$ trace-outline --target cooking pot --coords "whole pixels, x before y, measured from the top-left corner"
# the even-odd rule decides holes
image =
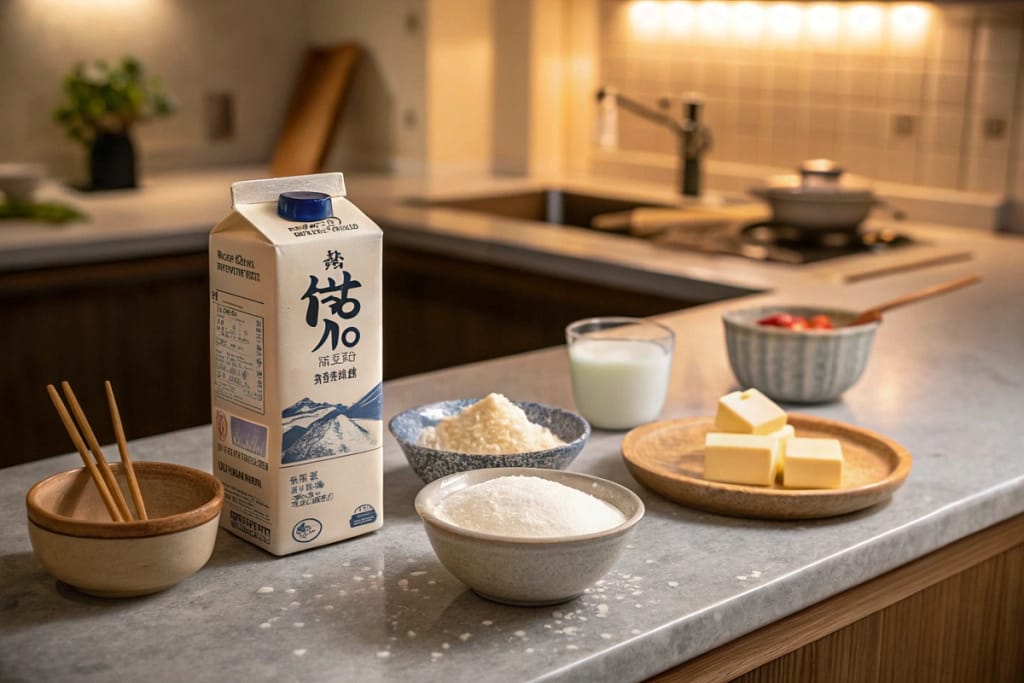
[[[803,162],[797,173],[769,177],[765,187],[751,189],[750,193],[765,200],[770,204],[772,212],[772,222],[808,230],[832,231],[855,230],[866,217],[872,208],[879,203],[866,179],[845,172],[833,161],[826,159],[814,159]]]

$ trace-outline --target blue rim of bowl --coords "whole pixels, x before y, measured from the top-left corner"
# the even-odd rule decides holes
[[[455,453],[461,455],[474,455],[478,456],[493,455],[497,457],[523,456],[571,447],[577,444],[583,445],[589,437],[592,429],[590,423],[579,414],[560,407],[534,402],[510,401],[515,405],[523,409],[527,407],[536,407],[548,412],[567,415],[578,421],[583,426],[583,430],[579,436],[571,441],[551,448],[539,450],[497,454],[481,454],[463,453],[434,448],[400,437],[395,433],[394,424],[398,419],[411,414],[420,414],[429,409],[442,406],[448,404],[465,402],[468,407],[485,397],[464,399],[450,399],[426,404],[397,413],[388,422],[388,428],[393,437],[401,444],[408,444],[428,452],[441,453]],[[436,420],[425,426],[434,426],[440,420]],[[441,416],[446,417],[455,416],[457,412]]]
[[[642,499],[634,491],[619,483],[593,475],[570,471],[541,468],[509,467],[459,472],[444,476],[425,485],[417,494],[414,500],[414,507],[424,523],[428,523],[455,534],[496,543],[523,544],[538,546],[584,542],[600,538],[616,536],[624,533],[635,527],[645,515],[646,509]],[[442,520],[434,514],[424,500],[433,490],[441,488],[454,479],[469,476],[481,476],[488,480],[504,476],[537,476],[560,484],[559,477],[575,478],[611,488],[622,492],[636,503],[637,510],[620,524],[606,530],[571,536],[543,537],[520,537],[482,532],[468,529]],[[449,494],[468,487],[454,488]],[[615,505],[624,516],[625,511]]]

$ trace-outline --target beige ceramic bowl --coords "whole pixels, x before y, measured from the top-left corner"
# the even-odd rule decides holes
[[[26,495],[29,533],[34,552],[47,571],[60,580],[88,594],[104,597],[125,597],[149,594],[169,588],[202,568],[210,558],[215,542],[223,500],[223,488],[213,475],[191,468],[170,463],[136,462],[134,467],[149,519],[145,521],[112,522],[89,474],[84,468],[58,473],[35,484]],[[134,511],[119,464],[112,464],[130,508]]]
[[[415,500],[415,507],[424,522],[429,540],[440,561],[451,573],[481,596],[501,603],[524,606],[557,604],[574,598],[609,571],[621,554],[629,534],[644,515],[643,501],[628,488],[604,479],[579,473],[542,468],[492,468],[460,472],[433,481],[421,490]],[[491,534],[465,529],[442,520],[434,512],[439,501],[454,492],[494,478],[512,475],[541,477],[583,491],[617,507],[625,516],[624,523],[605,531],[581,535],[538,538],[528,538]]]

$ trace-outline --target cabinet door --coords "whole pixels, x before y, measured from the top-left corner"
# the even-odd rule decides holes
[[[0,391],[7,399],[0,421],[7,446],[0,456],[0,467],[75,450],[46,395],[45,385],[70,381],[102,445],[114,441],[102,381],[112,381],[128,439],[209,423],[208,259],[205,253],[0,274],[0,358],[4,358],[4,370],[0,377]]]
[[[435,253],[388,246],[385,239],[384,260],[384,377],[391,378],[563,344],[565,326],[574,320],[597,315],[647,316],[682,309],[696,302],[622,290],[566,278],[481,263]]]

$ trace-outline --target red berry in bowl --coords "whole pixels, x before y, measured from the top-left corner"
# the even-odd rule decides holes
[[[828,315],[822,314],[811,316],[809,323],[810,329],[821,330],[826,330],[835,329]]]
[[[776,313],[758,320],[758,324],[767,326],[786,327],[790,327],[794,321],[794,317],[790,314],[786,313]]]

